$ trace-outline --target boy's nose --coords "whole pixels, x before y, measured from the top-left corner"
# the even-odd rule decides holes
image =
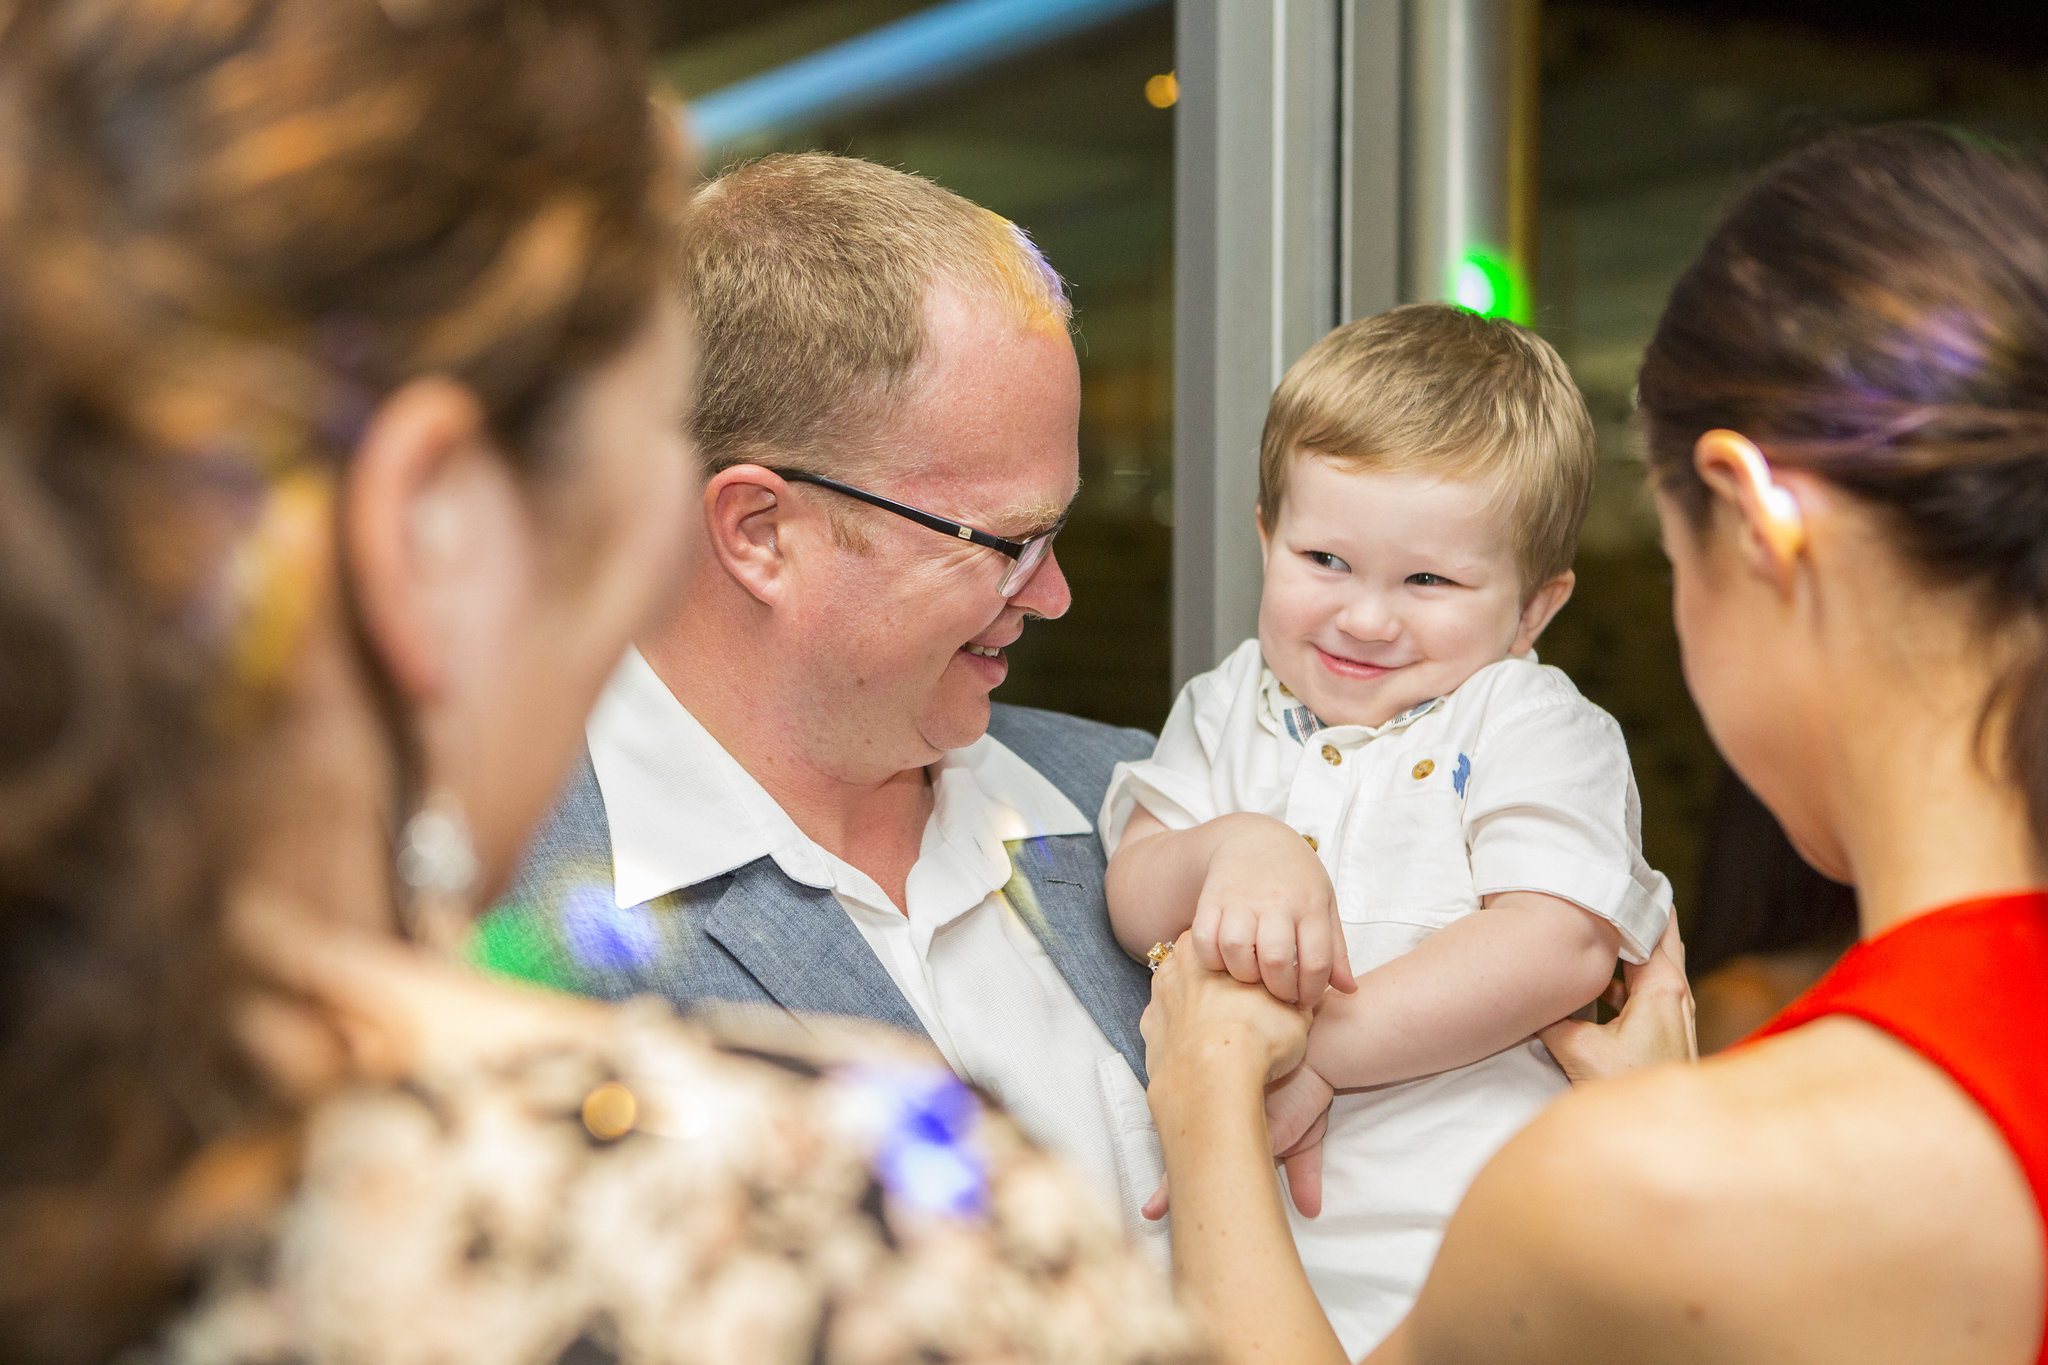
[[[1338,619],[1338,628],[1347,636],[1365,643],[1386,643],[1397,639],[1401,633],[1401,623],[1388,602],[1378,594],[1361,594],[1352,598]]]

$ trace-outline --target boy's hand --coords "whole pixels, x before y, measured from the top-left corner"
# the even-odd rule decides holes
[[[1236,825],[1209,857],[1192,927],[1192,946],[1201,965],[1249,984],[1262,982],[1274,997],[1288,1002],[1313,1007],[1329,986],[1348,993],[1356,990],[1331,882],[1319,859],[1303,838],[1281,822],[1265,816],[1235,816]]]
[[[1304,1063],[1266,1089],[1266,1115],[1275,1159],[1283,1164],[1292,1201],[1304,1217],[1316,1217],[1321,1210],[1322,1142],[1327,1129],[1328,1111],[1334,1092],[1328,1083]],[[1163,1178],[1141,1211],[1144,1218],[1155,1221],[1165,1216],[1170,1207],[1168,1181]]]
[[[1322,1199],[1322,1144],[1334,1091],[1327,1081],[1305,1063],[1267,1089],[1266,1112],[1274,1153],[1286,1171],[1289,1193],[1298,1211],[1306,1218],[1319,1215]]]

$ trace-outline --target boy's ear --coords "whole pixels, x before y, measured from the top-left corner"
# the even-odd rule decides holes
[[[1255,529],[1257,533],[1261,550],[1261,559],[1264,560],[1268,552],[1270,536],[1263,507],[1255,505],[1254,510]]]
[[[1575,573],[1567,570],[1538,586],[1530,595],[1522,608],[1512,652],[1518,656],[1534,648],[1542,632],[1570,598],[1575,585]]]

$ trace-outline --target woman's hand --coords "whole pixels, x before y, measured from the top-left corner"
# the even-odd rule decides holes
[[[1313,1011],[1278,1002],[1264,987],[1205,969],[1190,950],[1185,932],[1154,978],[1152,1000],[1141,1021],[1150,1080],[1149,1094],[1173,1195],[1172,1260],[1175,1278],[1186,1302],[1208,1320],[1221,1360],[1336,1364],[1346,1359],[1300,1265],[1273,1172],[1272,1136],[1266,1113],[1266,1086],[1291,1074],[1303,1059]]]
[[[1191,933],[1183,933],[1153,979],[1152,999],[1140,1020],[1156,1108],[1162,1091],[1175,1098],[1202,1090],[1261,1094],[1266,1085],[1293,1071],[1302,1062],[1313,1011],[1276,1000],[1262,985],[1239,982],[1227,973],[1207,970],[1189,949]]]
[[[1568,1019],[1543,1029],[1538,1035],[1574,1084],[1627,1073],[1665,1062],[1698,1060],[1693,997],[1684,970],[1684,951],[1675,915],[1650,958],[1641,965],[1624,964],[1622,980],[1610,986],[1602,998],[1620,1013],[1605,1026]]]

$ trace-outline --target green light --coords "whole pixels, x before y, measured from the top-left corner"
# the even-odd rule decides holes
[[[1527,296],[1514,262],[1482,248],[1472,248],[1452,266],[1446,292],[1452,301],[1484,316],[1503,317],[1526,324],[1530,319]]]

